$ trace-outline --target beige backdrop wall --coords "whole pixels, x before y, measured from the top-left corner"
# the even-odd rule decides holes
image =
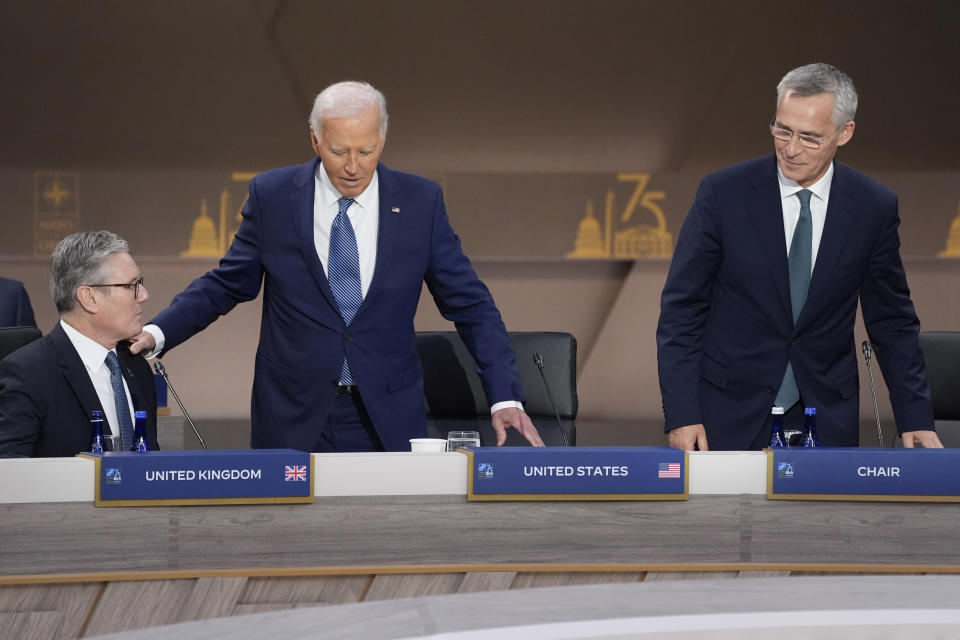
[[[392,118],[384,162],[427,175],[444,185],[451,216],[480,273],[492,289],[511,330],[571,330],[580,340],[582,416],[648,420],[660,414],[653,330],[673,241],[701,174],[771,150],[767,126],[774,109],[774,86],[786,69],[809,61],[828,60],[852,74],[862,97],[855,136],[840,159],[881,179],[901,194],[903,248],[923,327],[960,330],[957,296],[960,244],[949,245],[960,198],[959,113],[960,5],[950,1],[807,2],[801,13],[757,0],[548,2],[415,0],[350,2],[274,1],[0,2],[0,117],[6,125],[0,149],[0,274],[25,280],[43,329],[56,320],[45,284],[49,246],[73,228],[109,228],[130,239],[152,295],[147,313],[157,312],[190,280],[213,266],[228,241],[251,173],[308,160],[310,155],[305,122],[313,94],[331,81],[365,78],[386,92]],[[168,356],[168,369],[189,392],[197,416],[245,417],[259,322],[259,302],[246,304]],[[592,254],[577,243],[588,218],[611,236],[610,250]],[[447,327],[426,298],[416,321],[421,330]]]

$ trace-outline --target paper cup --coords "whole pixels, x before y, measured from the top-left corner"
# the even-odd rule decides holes
[[[411,447],[411,451],[416,452],[442,452],[446,451],[447,442],[445,439],[431,438],[413,438],[409,440]]]

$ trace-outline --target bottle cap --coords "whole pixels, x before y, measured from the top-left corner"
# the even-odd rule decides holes
[[[818,410],[814,407],[806,407],[804,411],[805,416],[806,415],[816,415]]]
[[[97,410],[93,410],[91,413],[91,419],[94,420],[98,420],[96,419],[103,420],[104,418],[104,413],[101,411]]]
[[[775,406],[771,408],[771,414],[778,415],[783,415],[785,412],[783,407]]]
[[[147,415],[147,411],[135,411],[135,419],[146,419]]]

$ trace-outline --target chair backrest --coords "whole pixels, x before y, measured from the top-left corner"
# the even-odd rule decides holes
[[[509,336],[517,357],[517,365],[526,398],[525,409],[548,444],[563,444],[544,381],[534,361],[533,353],[541,353],[545,375],[569,444],[575,444],[575,420],[578,410],[576,383],[576,339],[570,333],[550,332],[510,332]],[[431,433],[435,434],[447,425],[451,428],[462,427],[465,421],[474,420],[478,424],[489,423],[489,419],[482,421],[476,418],[489,416],[489,405],[472,357],[455,331],[421,332],[417,334],[417,346],[424,373],[424,389],[427,415],[432,424]],[[508,444],[523,444],[523,440],[511,431]],[[483,444],[494,444],[487,441],[481,428]]]
[[[41,337],[42,333],[37,327],[0,327],[0,361],[14,351]]]
[[[928,380],[930,385],[934,416],[937,421],[945,420],[954,421],[960,420],[960,332],[946,331],[928,331],[920,333],[919,342],[924,358]]]

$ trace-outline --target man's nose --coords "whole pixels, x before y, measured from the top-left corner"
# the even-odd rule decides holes
[[[358,171],[359,165],[359,155],[352,152],[348,154],[347,159],[345,163],[345,169],[349,174],[354,174]]]
[[[793,156],[797,155],[801,150],[801,146],[800,141],[798,135],[794,134],[787,143],[785,148],[786,154]]]

